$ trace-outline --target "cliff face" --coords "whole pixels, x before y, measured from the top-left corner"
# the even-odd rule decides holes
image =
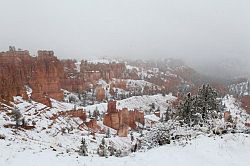
[[[74,60],[63,60],[60,62],[62,62],[64,70],[64,77],[61,81],[62,88],[73,92],[81,92],[88,89],[90,84],[95,85],[97,85],[98,80],[102,79],[108,81],[113,79],[114,78],[122,78],[124,75],[126,68],[125,64],[123,63],[109,63],[111,64],[100,63],[94,64],[96,63],[89,63],[86,61],[81,61],[81,63],[79,63]],[[97,89],[98,93],[100,90],[100,94],[98,99],[96,100],[100,101],[104,99],[102,90]]]
[[[61,61],[63,65],[64,71],[64,76],[62,80],[61,78],[61,84],[62,88],[72,92],[81,92],[85,90],[86,88],[86,83],[82,77],[81,76],[79,71],[80,69],[80,64],[75,65],[77,64],[76,60],[72,60],[68,59],[69,60],[63,60]]]
[[[57,100],[62,100],[63,98],[63,92],[59,89],[61,89],[60,80],[63,76],[63,67],[59,60],[55,57],[53,51],[38,51],[38,56],[36,59],[30,82],[30,85],[33,91],[32,92],[32,96],[31,94],[32,99],[42,102],[46,100],[47,97],[53,98]]]
[[[126,67],[124,63],[114,63],[106,64],[102,63],[94,64],[85,62],[87,61],[82,61],[80,67],[80,71],[83,77],[86,81],[98,80],[99,79],[110,80],[113,78],[122,78],[124,77],[124,73],[126,69]]]
[[[13,100],[13,96],[19,95],[20,96],[27,97],[26,90],[25,92],[24,85],[28,83],[32,70],[33,58],[30,56],[28,51],[6,51],[8,52],[4,52],[0,53],[0,99],[5,99],[3,100],[11,101]]]
[[[48,106],[51,106],[49,99],[51,97],[59,100],[63,100],[63,93],[61,92],[60,79],[63,74],[63,70],[62,66],[60,62],[54,55],[52,51],[38,51],[38,57],[31,57],[28,51],[9,51],[0,53],[0,98],[8,101],[12,101],[14,96],[23,96],[24,98],[28,98],[25,89],[25,85],[28,85],[33,89],[31,98]]]
[[[51,106],[50,98],[53,98],[57,100],[63,100],[63,93],[61,88],[74,92],[82,92],[88,89],[90,84],[96,85],[99,79],[110,80],[114,78],[122,78],[126,68],[124,63],[116,63],[104,64],[100,63],[96,64],[88,63],[82,60],[81,64],[73,60],[63,60],[61,61],[56,58],[53,51],[38,51],[38,57],[31,57],[28,51],[21,51],[11,50],[9,51],[0,53],[0,98],[9,101],[13,100],[13,96],[22,96],[28,99],[26,92],[25,85],[31,86],[32,90],[31,98],[48,106]],[[98,93],[98,100],[102,101],[105,97],[103,89],[97,89]]]
[[[127,132],[123,130],[127,129],[128,131],[128,127],[132,127],[130,128],[135,129],[138,127],[138,123],[143,124],[144,124],[144,112],[142,112],[138,110],[129,111],[127,108],[123,108],[122,110],[117,110],[116,107],[116,101],[110,101],[108,104],[108,108],[107,112],[104,117],[103,124],[107,126],[117,130],[119,135],[125,136],[127,135],[122,135],[127,133]],[[121,134],[122,133],[124,134]]]
[[[247,112],[248,113],[250,114],[250,96],[248,95],[249,96],[244,96],[240,97],[241,105]]]

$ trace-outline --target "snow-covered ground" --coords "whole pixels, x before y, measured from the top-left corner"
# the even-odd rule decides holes
[[[237,84],[233,84],[229,86],[229,91],[233,94],[239,95],[241,96],[250,95],[250,85],[249,81],[245,81],[247,82],[242,82]]]
[[[96,134],[94,138],[87,129],[79,129],[78,126],[82,123],[80,119],[76,118],[59,117],[57,120],[50,120],[51,115],[60,111],[66,111],[71,109],[75,106],[69,103],[59,102],[52,99],[52,104],[53,108],[46,107],[45,105],[32,101],[25,101],[20,97],[15,97],[15,103],[25,117],[27,121],[31,120],[36,122],[36,128],[32,130],[18,130],[14,128],[5,128],[4,125],[10,123],[15,123],[4,113],[0,112],[0,136],[4,135],[6,139],[0,139],[0,166],[15,166],[20,165],[31,166],[58,165],[62,166],[67,165],[78,166],[105,166],[110,165],[123,166],[127,165],[132,166],[138,166],[142,165],[149,166],[155,165],[156,166],[166,165],[181,166],[211,166],[209,165],[218,166],[247,166],[250,162],[250,135],[242,134],[227,134],[219,136],[208,134],[198,134],[197,137],[184,142],[186,145],[171,141],[171,144],[154,148],[149,150],[132,153],[125,157],[107,157],[109,158],[100,157],[96,154],[96,150],[105,134]],[[155,103],[155,108],[159,107],[163,112],[176,97],[170,95],[163,96],[161,95],[154,95],[152,96],[136,96],[118,101],[117,104],[118,109],[126,107],[130,109],[140,108],[142,110],[148,110],[150,104]],[[240,128],[244,128],[244,123],[248,122],[249,116],[244,110],[239,107],[237,101],[231,96],[226,96],[223,100],[226,111],[230,111],[233,118],[237,117]],[[111,144],[120,149],[124,152],[130,150],[131,146],[131,142],[130,137],[121,138],[115,135],[117,131],[111,130],[112,137],[105,139],[108,144]],[[89,157],[79,156],[77,152],[82,138],[85,138],[88,146]],[[88,111],[93,111],[97,107],[100,112],[105,112],[107,108],[107,103],[102,103],[89,106],[83,108]],[[61,132],[62,127],[73,127],[72,131],[64,133]],[[160,120],[146,114],[146,118]],[[98,124],[102,126],[102,122],[98,120]],[[135,132],[135,137],[139,134]]]
[[[122,166],[153,166],[151,165],[160,166],[164,166],[168,165],[175,166],[212,166],[248,166],[250,162],[250,140],[248,136],[241,134],[228,134],[228,135],[212,137],[201,136],[189,142],[189,144],[184,147],[172,144],[153,149],[146,152],[141,152],[133,153],[126,157],[121,158],[113,157],[106,158],[95,156],[88,156],[86,157],[75,154],[63,152],[56,152],[51,150],[41,144],[37,144],[30,142],[15,141],[17,142],[0,140],[0,147],[1,151],[0,156],[0,166],[15,166],[19,165],[32,166],[42,166],[46,165],[63,166],[105,166],[109,165]]]

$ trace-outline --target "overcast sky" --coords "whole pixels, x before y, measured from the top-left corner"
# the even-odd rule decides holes
[[[174,57],[183,58],[187,61],[192,62],[209,61],[216,57],[238,57],[245,58],[250,57],[250,0],[0,0],[0,50],[7,50],[9,45],[14,45],[19,48],[27,49],[34,53],[38,49],[53,49],[59,58],[78,58],[111,56],[141,58]]]

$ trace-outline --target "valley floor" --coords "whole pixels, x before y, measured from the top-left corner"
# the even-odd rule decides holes
[[[176,145],[172,143],[168,145],[148,150],[150,151],[133,153],[126,157],[121,158],[113,157],[105,158],[96,156],[79,156],[75,153],[61,153],[57,151],[53,151],[40,144],[26,143],[21,142],[13,144],[13,141],[0,140],[0,166],[15,166],[19,165],[30,166],[44,166],[48,165],[59,166],[109,166],[113,165],[118,166],[138,166],[142,165],[147,166],[159,166],[163,165],[182,166],[220,166],[224,165],[229,166],[247,166],[250,162],[250,139],[248,135],[240,134],[228,134],[226,135],[213,137],[201,136],[192,140],[185,146]]]

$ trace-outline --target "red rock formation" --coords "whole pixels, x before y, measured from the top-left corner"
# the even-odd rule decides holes
[[[138,110],[130,111],[129,112],[127,108],[123,108],[122,110],[117,110],[116,107],[116,101],[110,101],[108,104],[108,108],[107,112],[104,116],[104,120],[103,121],[104,125],[108,126],[119,131],[122,126],[126,125],[134,129],[136,129],[138,125],[138,123],[144,124],[144,112]]]
[[[99,102],[104,100],[105,98],[106,97],[104,88],[103,88],[100,86],[99,85],[96,89],[96,100],[99,101]]]
[[[250,128],[250,123],[245,123],[245,126],[248,128]]]
[[[116,108],[116,101],[109,101],[108,104],[107,108],[108,106],[107,111],[109,113],[117,113],[118,112]]]
[[[92,131],[96,132],[100,130],[102,128],[96,123],[98,122],[94,119],[89,119],[91,120],[85,123],[88,128],[92,129]]]
[[[116,80],[113,84],[112,82],[111,87],[113,87],[123,89],[125,90],[127,87],[127,82],[121,79]]]
[[[6,51],[8,52],[4,52],[0,53],[0,99],[4,99],[9,101],[13,101],[13,96],[26,96],[26,92],[24,88],[24,85],[28,83],[29,77],[30,76],[33,59],[29,56],[29,52],[27,51]]]
[[[53,56],[53,51],[38,51],[38,57],[31,57],[28,51],[18,51],[13,50],[9,51],[0,53],[0,98],[11,101],[13,96],[17,96],[18,95],[27,98],[26,90],[23,86],[28,85],[33,89],[32,98],[37,101],[45,104],[51,106],[48,96],[59,100],[63,99],[63,94],[60,90],[60,78],[63,73],[62,66],[59,60]]]
[[[229,111],[225,111],[224,114],[224,120],[225,122],[229,122],[230,121],[232,117],[230,112]]]
[[[72,117],[76,118],[77,117],[84,121],[86,121],[87,118],[86,111],[85,111],[82,109],[76,109],[78,110],[73,110],[58,112],[57,114],[53,114],[53,116],[49,119],[53,120],[56,119],[61,116],[63,117],[67,116],[68,117]]]
[[[129,128],[128,125],[124,124],[120,126],[117,132],[117,135],[120,137],[127,137]]]
[[[33,91],[32,92],[31,98],[36,101],[43,103],[47,105],[48,104],[47,100],[49,99],[47,98],[53,98],[57,100],[62,100],[63,98],[63,92],[61,91],[60,80],[63,76],[63,68],[59,60],[54,56],[54,52],[52,51],[38,51],[38,56],[36,60],[35,66],[32,74],[32,78],[30,82],[30,85]]]
[[[61,84],[62,88],[72,92],[76,92],[80,93],[87,89],[87,84],[89,84],[89,83],[85,81],[81,74],[78,70],[76,64],[76,60],[63,60],[61,61],[64,69],[64,77],[65,78],[61,79]]]
[[[124,72],[125,72],[126,67],[124,63],[109,63],[111,64],[99,63],[97,64],[89,63],[86,61],[82,61],[81,66],[80,68],[85,80],[88,81],[102,79],[106,80],[110,80],[113,78],[120,78],[122,77]]]
[[[248,113],[250,114],[250,96],[244,96],[240,98],[242,108],[244,108],[247,112]]]

